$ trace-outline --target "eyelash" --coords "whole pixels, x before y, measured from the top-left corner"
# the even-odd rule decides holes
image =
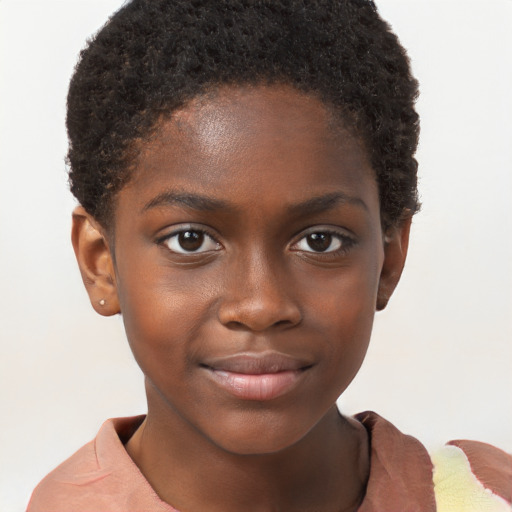
[[[320,228],[322,227],[312,229],[302,235],[292,246],[297,246],[302,241],[306,240],[308,236],[320,234],[325,235],[329,235],[338,240],[340,244],[340,247],[334,250],[328,251],[316,251],[312,250],[308,251],[306,250],[294,249],[295,251],[326,258],[333,258],[345,254],[356,244],[356,240],[352,237],[339,231],[327,228]]]
[[[214,235],[209,232],[209,231],[202,227],[200,228],[192,226],[185,226],[174,231],[158,239],[156,243],[165,245],[169,251],[173,253],[187,255],[201,254],[218,250],[222,247]],[[195,233],[204,236],[208,237],[212,242],[216,244],[216,248],[205,251],[188,251],[182,248],[182,250],[176,250],[171,247],[170,244],[174,238],[186,233]]]
[[[312,229],[302,235],[291,247],[294,252],[301,252],[326,258],[339,256],[349,251],[356,243],[354,239],[348,235],[332,229],[324,228]],[[189,225],[178,229],[158,239],[156,243],[165,245],[170,252],[177,254],[188,255],[201,254],[220,250],[223,247],[213,234],[203,227],[196,227]],[[207,237],[215,244],[216,248],[200,251],[196,250],[188,251],[181,246],[181,250],[171,247],[172,240],[176,238],[176,243],[179,244],[177,237],[186,233],[193,233]],[[339,241],[340,246],[334,250],[327,251],[321,251],[298,249],[293,249],[293,247],[304,241],[310,236],[319,234],[324,235],[328,235]],[[332,239],[329,246],[332,245]],[[201,243],[200,249],[204,243]]]

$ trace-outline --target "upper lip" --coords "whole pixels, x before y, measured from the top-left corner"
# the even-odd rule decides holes
[[[222,371],[235,373],[255,375],[277,373],[287,371],[296,371],[310,367],[312,364],[302,359],[295,358],[288,355],[276,352],[272,352],[252,353],[249,352],[203,360],[202,366],[218,371]]]

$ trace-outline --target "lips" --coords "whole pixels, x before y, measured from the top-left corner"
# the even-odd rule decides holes
[[[230,394],[240,399],[264,401],[271,400],[287,393],[297,386],[304,374],[313,364],[283,354],[272,352],[263,353],[247,353],[207,360],[201,366],[207,371],[209,376],[221,387]]]

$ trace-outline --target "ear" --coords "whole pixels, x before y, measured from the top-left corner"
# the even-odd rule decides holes
[[[383,310],[386,306],[400,279],[405,262],[407,254],[412,216],[409,216],[397,226],[388,229],[384,236],[384,260],[379,282],[377,297],[376,310],[379,311]]]
[[[93,307],[100,315],[109,316],[119,313],[120,309],[116,285],[113,259],[104,230],[91,215],[87,213],[83,207],[79,206],[73,211],[72,224],[72,243],[85,287]]]

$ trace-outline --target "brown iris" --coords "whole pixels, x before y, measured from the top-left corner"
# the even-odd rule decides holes
[[[328,233],[313,233],[307,236],[307,242],[310,248],[318,252],[323,252],[327,250],[330,246],[332,242],[332,235]]]
[[[187,251],[195,251],[199,249],[202,245],[204,241],[204,233],[199,232],[195,231],[183,231],[178,236],[178,241],[181,248]]]

